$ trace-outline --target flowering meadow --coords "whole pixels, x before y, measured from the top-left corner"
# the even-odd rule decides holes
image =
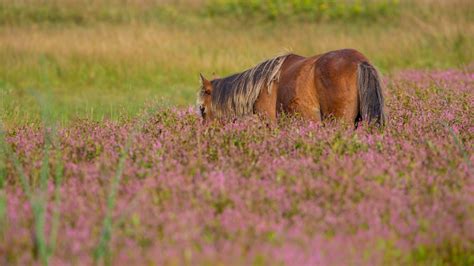
[[[77,120],[60,127],[30,125],[5,129],[0,156],[0,265],[50,264],[55,265],[89,265],[94,263],[121,265],[474,265],[474,107],[474,72],[446,69],[442,71],[402,71],[384,79],[388,125],[382,130],[363,125],[356,130],[337,121],[310,122],[291,117],[281,117],[276,125],[252,117],[225,123],[203,124],[193,108],[156,108],[135,119],[123,121],[105,121]]]

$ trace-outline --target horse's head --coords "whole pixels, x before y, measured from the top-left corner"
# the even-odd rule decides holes
[[[201,87],[199,92],[198,95],[197,103],[198,111],[200,115],[203,119],[204,120],[212,119],[213,117],[212,110],[211,105],[212,107],[212,89],[213,91],[212,83],[208,80],[201,74],[200,75],[201,83]]]

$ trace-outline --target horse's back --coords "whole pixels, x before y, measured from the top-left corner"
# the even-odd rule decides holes
[[[318,119],[314,117],[317,112],[313,107],[317,104],[317,97],[316,92],[313,88],[312,79],[313,74],[311,72],[318,57],[305,57],[293,54],[289,54],[282,67],[278,88],[278,99],[277,101],[279,110],[284,112],[297,113],[309,118]]]
[[[357,69],[360,63],[368,61],[364,55],[353,49],[342,49],[310,57],[304,57],[296,55],[289,55],[282,67],[280,79],[278,101],[280,109],[289,112],[296,112],[307,118],[319,119],[323,116],[331,115],[343,118],[349,121],[354,120],[358,113]]]

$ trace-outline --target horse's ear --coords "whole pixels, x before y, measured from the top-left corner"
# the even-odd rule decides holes
[[[208,80],[200,73],[200,77],[202,86],[202,90],[203,89],[205,93],[210,94],[212,90],[212,86],[210,81]]]
[[[202,74],[203,73],[200,73],[200,77],[201,83],[203,86],[207,86],[210,85],[210,81],[205,78]]]

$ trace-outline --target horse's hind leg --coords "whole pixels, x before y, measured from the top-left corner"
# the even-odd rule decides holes
[[[272,89],[270,91],[266,88],[263,88],[258,97],[254,105],[254,113],[255,113],[271,120],[272,122],[276,122],[277,104],[277,88],[276,84],[272,84]]]
[[[350,124],[355,124],[358,114],[358,100],[357,75],[357,64],[350,65],[349,63],[347,67],[341,69],[324,65],[319,68],[330,69],[325,72],[320,71],[316,80],[316,85],[319,90],[321,109],[324,116],[332,116],[342,120]]]
[[[344,91],[345,91],[346,96],[345,97],[344,105],[342,113],[342,119],[348,123],[348,124],[352,124],[355,125],[359,113],[358,102],[358,95],[357,80],[355,79],[349,84],[347,89],[347,86]],[[342,87],[341,90],[343,90]]]
[[[300,116],[305,119],[315,121],[320,121],[322,120],[320,107],[318,103],[312,102],[308,102],[298,101],[298,99],[291,101],[290,106],[291,112],[296,114]]]

